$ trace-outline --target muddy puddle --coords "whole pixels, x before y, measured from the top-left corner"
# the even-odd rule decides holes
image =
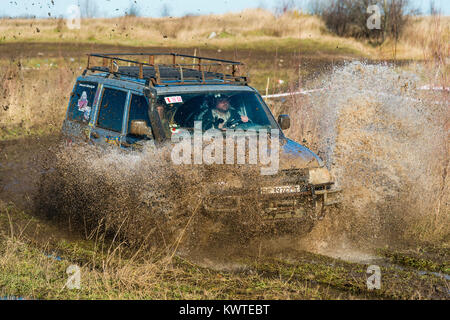
[[[22,209],[29,209],[32,205],[31,199],[34,195],[37,183],[44,169],[44,164],[48,155],[48,151],[59,143],[59,135],[53,135],[49,136],[21,138],[7,141],[0,141],[0,155],[1,159],[0,166],[0,199],[5,203],[12,202]]]

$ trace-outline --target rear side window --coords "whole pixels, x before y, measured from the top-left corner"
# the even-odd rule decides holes
[[[122,132],[122,126],[124,114],[125,104],[127,96],[127,92],[113,89],[105,88],[103,93],[97,122],[97,126],[106,129],[118,132]]]
[[[131,121],[136,120],[145,120],[148,126],[150,127],[150,122],[148,112],[148,105],[147,101],[144,96],[136,95],[133,94],[131,100],[129,115],[128,124],[128,131],[130,131],[131,125]]]
[[[89,122],[91,112],[95,96],[97,89],[97,83],[91,82],[79,82],[76,86],[70,100],[68,114],[68,119],[71,120],[85,122]]]

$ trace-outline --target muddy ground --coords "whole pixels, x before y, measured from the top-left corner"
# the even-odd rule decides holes
[[[247,277],[254,275],[267,280],[275,278],[283,279],[289,284],[285,289],[278,288],[280,297],[292,299],[303,299],[309,295],[294,294],[291,287],[306,285],[311,290],[318,290],[318,298],[347,299],[449,299],[449,294],[448,259],[448,250],[432,248],[361,248],[343,244],[327,250],[316,250],[318,246],[312,245],[309,238],[281,237],[273,239],[254,240],[251,244],[229,248],[210,246],[194,253],[179,250],[177,254],[180,260],[175,259],[175,265],[182,268],[196,266],[208,274],[217,274],[221,277]],[[2,206],[12,206],[32,214],[33,200],[43,163],[47,159],[50,150],[60,143],[57,136],[47,136],[22,139],[0,143],[1,164],[0,171],[1,182],[0,199]],[[85,241],[84,233],[44,220],[35,220],[31,225],[27,225],[29,216],[14,218],[16,225],[27,226],[29,232],[28,236],[36,243],[47,243],[47,250],[51,250],[52,244],[62,240],[71,242]],[[366,272],[369,265],[379,265],[382,269],[382,286],[380,290],[367,290],[366,279],[371,275]],[[261,298],[261,293],[247,290],[236,285],[228,297],[246,299]],[[53,250],[63,257],[70,254],[55,246]],[[76,258],[79,263],[90,264],[89,259],[81,256]],[[276,298],[276,293],[271,292],[268,297]],[[318,241],[316,236],[312,241]]]
[[[175,290],[164,297],[173,299],[187,297],[202,298],[201,293],[190,297],[189,290],[197,292],[214,286],[219,293],[208,297],[227,299],[428,299],[449,299],[448,251],[437,248],[365,247],[342,243],[324,250],[317,250],[317,235],[309,238],[291,236],[257,239],[245,245],[230,242],[224,246],[224,241],[218,246],[213,244],[194,251],[177,250],[171,260],[170,269],[183,270],[186,274],[175,276],[178,285],[189,288],[185,294],[177,295]],[[75,263],[89,269],[103,270],[100,262],[94,262],[101,254],[99,249],[93,249],[92,253],[74,250],[82,243],[95,241],[80,230],[71,230],[66,226],[33,216],[33,203],[42,165],[60,140],[55,136],[24,139],[0,143],[0,149],[2,160],[0,170],[1,181],[0,202],[3,208],[9,207],[16,230],[25,232],[22,236],[48,256],[54,256],[68,263]],[[371,274],[367,272],[369,265],[376,265],[381,267],[381,289],[368,290],[366,281]],[[45,293],[45,288],[32,295],[26,291],[5,292],[2,288],[2,295],[23,295],[29,299],[49,297],[66,299],[60,292],[53,294],[54,288]],[[164,283],[173,276],[164,268]],[[13,212],[21,210],[29,214],[13,216]],[[76,298],[93,298],[80,293]]]
[[[208,248],[193,255],[182,250],[176,253],[179,258],[175,264],[189,264],[213,274],[246,278],[250,274],[256,274],[263,279],[279,278],[286,280],[286,288],[279,288],[281,297],[295,299],[312,298],[308,295],[288,294],[292,287],[308,284],[325,295],[318,295],[325,298],[387,299],[446,299],[450,298],[449,283],[449,249],[438,244],[425,246],[410,244],[392,244],[382,246],[352,243],[338,238],[335,245],[321,246],[320,236],[323,230],[313,231],[313,237],[280,237],[272,239],[256,239],[249,244],[221,252],[217,247]],[[60,142],[59,135],[25,137],[11,140],[0,141],[0,208],[13,207],[32,216],[38,183],[49,157]],[[0,59],[17,59],[16,53],[20,52],[23,59],[34,57],[72,57],[76,51],[76,59],[86,52],[133,52],[136,48],[105,45],[63,45],[42,43],[36,44],[25,43],[10,45],[0,44]],[[35,223],[42,228],[31,228],[30,238],[42,242],[64,239],[75,242],[87,238],[82,232],[58,225],[38,217]],[[244,59],[248,60],[259,59],[270,61],[271,57],[264,53],[246,51],[224,52],[203,49],[198,54],[216,57]],[[324,73],[337,64],[343,63],[343,59],[326,58],[318,59],[308,57],[302,59],[313,77],[318,73]],[[369,265],[380,265],[382,274],[382,285],[380,290],[368,290],[366,280],[371,275],[366,272]],[[237,286],[229,297],[234,298],[261,298],[261,294],[246,290]],[[192,49],[182,49],[177,51],[192,54]],[[20,225],[27,222],[18,217],[16,222]],[[157,47],[150,51],[159,51]],[[84,262],[81,256],[78,261]],[[292,52],[289,56],[294,59]],[[169,51],[165,48],[160,51]],[[276,291],[272,297],[276,297]]]
[[[330,72],[333,67],[341,65],[346,61],[359,60],[374,63],[381,62],[367,58],[362,58],[352,54],[324,53],[320,52],[316,53],[297,51],[285,50],[274,48],[268,48],[264,51],[238,48],[234,50],[223,50],[212,47],[194,48],[154,47],[139,47],[104,44],[70,43],[40,43],[19,42],[15,43],[0,44],[0,59],[14,61],[25,60],[33,58],[48,59],[55,58],[74,59],[84,65],[86,61],[86,55],[90,53],[109,53],[176,52],[182,54],[203,56],[221,59],[240,61],[246,64],[242,74],[249,73],[252,84],[262,91],[266,85],[266,77],[270,77],[272,81],[276,81],[273,76],[288,69],[301,77],[301,86],[308,86],[309,81],[326,72]],[[255,72],[260,72],[262,68],[271,71],[261,79],[257,79],[255,84]],[[384,63],[394,63],[398,65],[406,65],[412,61],[406,60],[383,60]],[[271,88],[269,92],[274,93],[278,88]],[[284,92],[288,89],[285,85]]]

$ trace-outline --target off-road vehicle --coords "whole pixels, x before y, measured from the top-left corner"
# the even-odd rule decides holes
[[[248,78],[239,72],[243,64],[239,62],[173,53],[151,53],[123,54],[89,54],[87,67],[74,85],[62,130],[69,144],[81,140],[100,145],[114,145],[125,150],[138,150],[148,143],[153,143],[157,148],[171,142],[171,137],[183,129],[192,130],[196,121],[225,99],[230,112],[228,118],[217,123],[203,123],[203,131],[214,125],[225,133],[229,129],[253,130],[272,129],[279,130],[279,170],[277,174],[264,176],[259,179],[244,179],[232,184],[221,184],[215,176],[209,189],[209,196],[204,199],[202,207],[204,213],[218,217],[227,214],[245,214],[244,206],[256,210],[264,226],[280,222],[295,229],[300,225],[310,230],[315,221],[323,217],[326,207],[336,203],[338,193],[331,176],[323,161],[309,149],[285,137],[282,131],[290,128],[290,117],[281,114],[276,121],[270,110],[257,90],[248,85]],[[248,196],[254,200],[247,201]]]

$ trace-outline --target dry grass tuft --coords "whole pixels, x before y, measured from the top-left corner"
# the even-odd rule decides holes
[[[59,129],[63,118],[67,102],[76,74],[74,69],[66,63],[62,62],[58,65],[53,65],[47,64],[36,68],[36,70],[23,66],[21,60],[17,60],[5,65],[0,65],[0,80],[1,84],[0,91],[0,132],[7,132],[11,130],[25,133],[37,128],[47,127],[48,129],[55,128]]]

